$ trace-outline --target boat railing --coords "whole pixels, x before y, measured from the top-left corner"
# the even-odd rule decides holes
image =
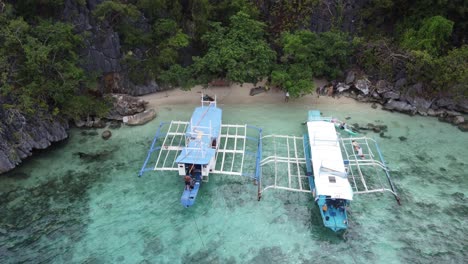
[[[297,192],[310,192],[307,182],[307,176],[305,173],[304,169],[306,165],[306,160],[304,156],[303,137],[280,135],[273,135],[275,134],[263,136],[262,139],[265,146],[271,147],[266,151],[271,154],[262,159],[260,163],[263,172],[259,190],[261,190],[260,194],[269,189],[279,189]],[[272,173],[265,175],[265,171],[264,167],[267,166],[272,169]],[[263,188],[260,188],[263,184],[267,185]],[[265,148],[262,152],[265,153]],[[267,179],[263,177],[268,176]]]
[[[178,153],[183,147],[183,141],[186,136],[186,130],[190,122],[182,121],[173,121],[171,122],[161,122],[154,137],[150,148],[148,151],[147,156],[138,175],[140,177],[146,172],[157,168],[160,170],[177,170],[177,168],[174,164]],[[157,152],[155,166],[147,167],[149,162],[156,152]]]
[[[205,96],[206,95],[202,93],[201,96],[201,106],[204,107],[207,105],[208,107],[212,106],[217,107],[217,99],[216,94],[214,99],[213,101],[211,100],[204,100]]]
[[[353,181],[354,187],[354,193],[358,194],[363,193],[370,193],[386,191],[392,193],[399,204],[401,203],[390,175],[390,170],[387,166],[384,160],[377,142],[375,139],[366,137],[352,137],[350,138],[341,138],[341,140],[348,165],[348,173]],[[374,168],[373,177],[370,179],[377,180],[381,187],[381,188],[374,189],[369,187],[363,171],[366,168]],[[353,141],[357,142],[358,146],[363,149],[362,155],[357,155],[354,150]],[[383,172],[390,188],[385,188],[380,175],[382,174],[377,169]],[[359,177],[360,184],[365,190],[360,190],[356,181],[356,177]]]

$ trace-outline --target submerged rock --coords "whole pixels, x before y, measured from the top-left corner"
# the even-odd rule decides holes
[[[111,131],[107,130],[106,130],[102,132],[101,137],[105,140],[109,139],[112,135]]]
[[[458,125],[458,127],[461,131],[466,132],[468,132],[468,121],[466,121]]]
[[[112,129],[117,129],[121,127],[121,122],[119,122],[114,120],[109,123],[109,128]]]

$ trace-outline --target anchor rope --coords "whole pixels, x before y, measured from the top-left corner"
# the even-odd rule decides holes
[[[204,248],[206,248],[206,247],[202,238],[201,235],[197,222],[194,215],[192,213],[192,216],[194,220],[197,230],[198,234]]]

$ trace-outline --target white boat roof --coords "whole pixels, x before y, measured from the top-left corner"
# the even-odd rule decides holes
[[[353,194],[351,186],[347,178],[340,146],[338,136],[333,123],[325,121],[308,121],[307,125],[309,136],[309,141],[311,149],[312,162],[316,189],[316,195],[321,195],[330,196],[331,198],[340,199],[352,200]]]

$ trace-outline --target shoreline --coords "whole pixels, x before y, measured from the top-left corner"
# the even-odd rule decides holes
[[[153,109],[157,112],[161,107],[185,104],[196,106],[200,104],[201,94],[203,93],[216,98],[219,106],[225,105],[230,106],[251,105],[280,104],[295,106],[306,105],[319,109],[323,106],[334,106],[339,107],[345,105],[349,107],[363,108],[372,104],[372,102],[359,101],[353,98],[339,95],[334,97],[330,97],[325,95],[318,97],[315,91],[302,97],[296,98],[290,98],[288,102],[285,102],[285,93],[280,89],[273,87],[270,90],[251,96],[249,91],[256,86],[265,86],[263,82],[256,85],[251,84],[253,83],[233,84],[225,86],[204,87],[200,85],[195,86],[188,90],[184,90],[178,87],[170,90],[167,90],[136,97],[147,102],[146,109]],[[451,110],[445,109],[435,111],[431,109],[424,114],[419,113],[418,115],[438,118],[440,122],[448,123],[457,127],[464,132],[468,132],[468,123],[466,114],[455,112]],[[410,115],[416,115],[417,113],[412,114],[399,109],[386,108],[377,102],[375,110],[383,110]],[[320,79],[315,79],[314,82],[315,87],[320,87],[326,84],[326,80]]]
[[[256,87],[250,83],[241,84],[231,84],[230,86],[216,87],[209,87],[205,88],[199,85],[193,87],[189,90],[185,90],[178,88],[136,97],[148,102],[146,109],[157,109],[164,106],[186,104],[197,105],[200,103],[201,93],[206,94],[212,97],[216,97],[219,105],[241,105],[264,104],[280,104],[303,105],[341,105],[345,104],[350,105],[358,105],[362,103],[351,98],[345,97],[334,98],[334,97],[323,96],[317,97],[316,93],[309,94],[299,98],[290,98],[289,102],[285,102],[285,93],[281,90],[277,88],[272,88],[268,91],[257,94],[253,96],[250,95],[250,89]],[[318,87],[324,84],[325,80],[315,80],[315,86]],[[256,84],[258,86],[263,84]]]

